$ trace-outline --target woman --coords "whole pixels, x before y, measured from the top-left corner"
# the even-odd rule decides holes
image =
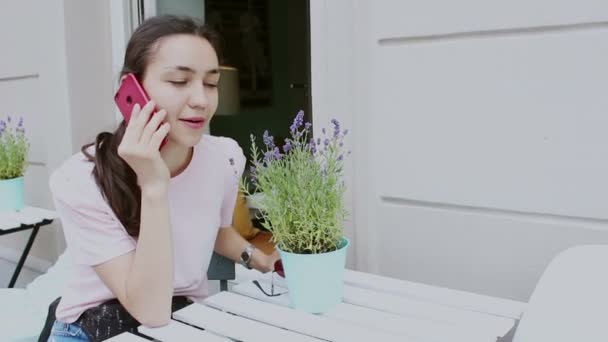
[[[56,316],[49,341],[95,341],[105,339],[125,331],[133,331],[138,324],[154,327],[169,323],[172,310],[205,298],[208,292],[206,273],[213,250],[231,259],[264,272],[271,271],[279,254],[268,256],[253,248],[231,226],[239,179],[244,169],[245,158],[237,143],[230,139],[203,135],[204,127],[209,124],[218,104],[219,65],[215,37],[209,30],[192,19],[172,16],[162,16],[149,19],[139,26],[128,42],[122,74],[134,73],[151,99],[143,108],[135,106],[128,124],[123,122],[115,132],[99,134],[94,143],[84,146],[81,153],[74,155],[53,173],[50,182],[51,191],[63,226],[69,253],[73,261],[72,274],[55,312]]]

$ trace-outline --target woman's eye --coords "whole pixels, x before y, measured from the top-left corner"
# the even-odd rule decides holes
[[[212,88],[216,88],[217,86],[217,84],[213,83],[204,83],[205,86]]]
[[[184,80],[178,80],[174,81],[167,81],[170,83],[174,85],[179,85],[177,86],[184,85],[187,83],[185,80]]]

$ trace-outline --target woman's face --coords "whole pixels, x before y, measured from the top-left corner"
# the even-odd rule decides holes
[[[205,127],[209,122],[217,109],[218,101],[217,85],[219,80],[219,65],[217,55],[211,44],[203,38],[193,35],[181,34],[166,37],[161,39],[153,51],[145,72],[142,85],[151,99],[155,101],[158,110],[164,109],[168,112],[165,121],[169,123],[171,127],[168,137],[170,142],[186,147],[194,146],[200,141]]]

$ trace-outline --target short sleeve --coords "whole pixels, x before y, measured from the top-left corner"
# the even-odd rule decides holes
[[[57,212],[61,221],[68,248],[72,254],[75,263],[94,266],[135,250],[135,240],[126,231],[120,222],[113,213],[110,207],[104,199],[91,174],[83,169],[71,170],[66,166],[52,174],[49,184]]]
[[[226,138],[226,163],[227,167],[223,198],[221,210],[221,227],[230,227],[233,223],[233,216],[240,185],[240,181],[243,174],[246,162],[246,159],[240,146],[234,140]]]

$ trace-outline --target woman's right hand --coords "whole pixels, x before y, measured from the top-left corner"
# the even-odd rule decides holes
[[[137,176],[138,184],[142,190],[142,193],[150,191],[157,192],[166,192],[170,177],[170,173],[166,164],[162,158],[159,151],[161,143],[168,133],[171,126],[167,123],[162,123],[166,115],[166,110],[161,110],[153,115],[155,104],[153,101],[149,101],[142,109],[137,103],[133,108],[130,119],[127,125],[125,133],[117,151],[119,156],[133,169]]]

